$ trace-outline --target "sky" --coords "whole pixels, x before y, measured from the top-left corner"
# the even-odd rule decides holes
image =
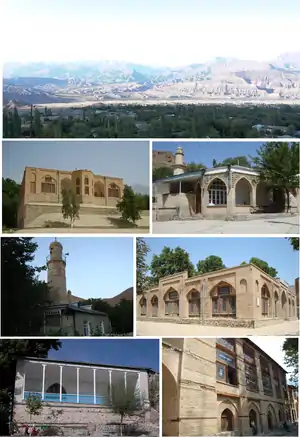
[[[218,56],[260,60],[273,59],[283,52],[299,51],[300,30],[299,26],[300,4],[299,0],[254,0],[247,2],[236,0],[74,0],[51,0],[51,7],[48,0],[5,0],[2,5],[4,19],[1,25],[4,38],[9,34],[9,44],[5,44],[1,49],[4,62],[29,62],[52,61],[63,62],[89,60],[120,60],[146,64],[175,66],[206,61]],[[28,48],[24,51],[24,37]]]
[[[71,142],[61,141],[3,141],[2,146],[3,152],[3,177],[12,179],[19,183],[22,181],[25,166],[70,171],[77,169],[85,169],[90,170],[96,174],[123,178],[125,183],[132,185],[139,184],[145,186],[149,186],[149,143],[146,141],[78,141]]]
[[[107,298],[115,296],[122,292],[126,289],[133,286],[133,239],[130,237],[103,237],[99,238],[95,237],[80,237],[76,238],[59,238],[58,240],[63,246],[63,253],[68,253],[66,269],[67,285],[67,289],[71,291],[74,296],[85,298]],[[38,245],[33,265],[40,267],[46,265],[46,258],[49,254],[49,244],[54,241],[55,238],[41,237],[34,240]],[[40,280],[47,280],[47,272],[44,271],[40,275]]]
[[[288,372],[292,373],[292,369],[286,366],[284,362],[284,353],[281,349],[286,338],[278,336],[279,337],[261,336],[259,337],[251,336],[251,340],[279,364]],[[287,381],[289,384],[289,373],[287,376]]]
[[[271,237],[267,238],[263,237],[258,238],[254,237],[249,238],[231,237],[222,238],[192,237],[186,237],[184,238],[144,238],[151,251],[147,256],[147,264],[150,264],[154,254],[159,255],[165,245],[173,249],[178,246],[187,251],[190,255],[190,259],[195,266],[199,260],[202,260],[211,255],[215,255],[221,257],[226,267],[233,267],[238,266],[244,261],[249,261],[251,257],[256,257],[268,262],[269,265],[277,269],[279,278],[293,285],[296,278],[299,277],[299,252],[293,251],[291,244],[287,239],[283,238]]]
[[[206,142],[183,142],[153,141],[152,148],[158,151],[169,151],[175,153],[179,146],[183,147],[184,157],[184,162],[187,163],[195,162],[204,164],[207,168],[212,167],[212,161],[215,159],[220,162],[229,157],[244,156],[257,156],[256,152],[264,142],[229,142],[231,141],[217,142],[212,141]]]
[[[62,346],[58,351],[50,350],[48,354],[48,359],[63,360],[67,361],[84,362],[94,364],[99,364],[134,367],[150,368],[155,371],[159,372],[159,339],[85,339],[83,340],[71,339],[69,340],[61,340]]]

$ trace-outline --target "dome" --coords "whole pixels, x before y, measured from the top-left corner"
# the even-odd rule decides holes
[[[55,240],[55,241],[50,244],[49,249],[51,249],[55,247],[60,247],[61,249],[63,248],[62,244]]]
[[[184,154],[183,150],[184,149],[180,146],[179,145],[176,151],[176,154]]]

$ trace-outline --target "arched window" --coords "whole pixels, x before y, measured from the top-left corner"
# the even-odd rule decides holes
[[[290,318],[291,316],[291,301],[292,300],[288,299],[288,314]]]
[[[243,206],[248,205],[246,206],[250,206],[251,202],[251,196],[252,188],[250,183],[246,178],[243,178],[239,179],[235,186],[235,201],[236,205]]]
[[[85,185],[84,189],[85,191],[85,195],[89,195],[89,179],[90,178],[86,177],[84,179],[84,185]]]
[[[191,290],[188,294],[187,297],[189,304],[189,317],[193,317],[201,315],[200,314],[200,310],[201,306],[200,299],[200,295],[199,291],[195,290]]]
[[[158,313],[158,300],[157,296],[153,296],[151,300],[152,311],[152,315],[153,317],[157,317]]]
[[[222,432],[227,431],[233,431],[234,420],[233,413],[228,409],[226,409],[222,412],[221,417],[221,430]]]
[[[36,193],[36,176],[33,172],[30,176],[30,193]]]
[[[113,183],[108,186],[108,197],[112,197],[119,198],[120,196],[120,190],[118,186],[114,183]]]
[[[80,188],[81,182],[79,177],[77,177],[76,180],[76,195],[80,195],[81,194],[81,190]]]
[[[179,314],[179,296],[177,291],[173,289],[171,289],[166,293],[165,298],[165,315],[174,316],[178,316]]]
[[[227,189],[225,184],[222,180],[217,178],[212,181],[208,188],[209,196],[209,204],[212,205],[226,205],[227,203]]]
[[[275,317],[278,317],[278,304],[279,298],[277,290],[275,290],[274,297],[274,303],[275,313]]]
[[[104,184],[100,181],[99,180],[95,182],[94,187],[94,196],[97,197],[105,197],[104,194]]]
[[[42,182],[41,185],[41,191],[42,193],[55,194],[56,192],[56,187],[55,180],[50,176],[46,176]]]
[[[89,185],[89,178],[87,177],[84,178],[84,183],[85,185]]]
[[[235,292],[231,286],[225,283],[218,286],[213,290],[212,297],[212,316],[223,316],[236,317],[236,297]]]
[[[262,303],[261,307],[262,315],[264,316],[268,316],[269,314],[269,304],[270,294],[267,286],[265,285],[264,285],[261,290],[261,299]]]
[[[142,298],[141,298],[140,302],[141,314],[142,316],[146,316],[147,314],[147,301],[145,297],[144,297]]]
[[[281,410],[281,409],[278,410],[278,415],[280,423],[282,421],[283,421]]]

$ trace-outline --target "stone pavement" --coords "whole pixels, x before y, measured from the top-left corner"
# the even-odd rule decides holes
[[[200,220],[184,220],[160,222],[156,221],[153,222],[153,233],[160,234],[242,234],[299,234],[299,216],[283,216],[285,217],[276,216],[272,217],[268,216],[268,218],[254,219],[244,220],[240,221],[236,220],[232,221],[199,219]]]
[[[224,335],[241,337],[242,336],[261,336],[265,335],[272,336],[295,336],[299,335],[299,320],[294,320],[252,329],[246,328],[217,327],[215,326],[204,326],[193,324],[179,324],[163,322],[161,323],[157,322],[139,321],[136,322],[136,334],[140,336],[224,336]]]

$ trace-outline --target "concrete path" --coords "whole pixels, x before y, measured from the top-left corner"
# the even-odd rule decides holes
[[[289,217],[279,217],[241,221],[208,220],[195,220],[158,222],[154,221],[153,224],[153,233],[158,234],[239,234],[299,234],[299,216],[291,216]]]
[[[33,228],[21,229],[14,232],[14,233],[25,234],[63,234],[61,233],[68,234],[80,234],[78,233],[87,234],[149,234],[149,228],[115,228],[111,227],[105,228],[78,228]],[[4,234],[6,235],[9,233],[7,232]]]
[[[299,320],[294,320],[296,321],[285,322],[253,329],[245,328],[216,327],[214,326],[204,326],[192,324],[179,324],[163,322],[161,323],[157,322],[139,321],[136,322],[136,334],[140,336],[199,336],[222,336],[226,335],[231,336],[261,336],[265,335],[272,336],[295,336],[299,335]]]

